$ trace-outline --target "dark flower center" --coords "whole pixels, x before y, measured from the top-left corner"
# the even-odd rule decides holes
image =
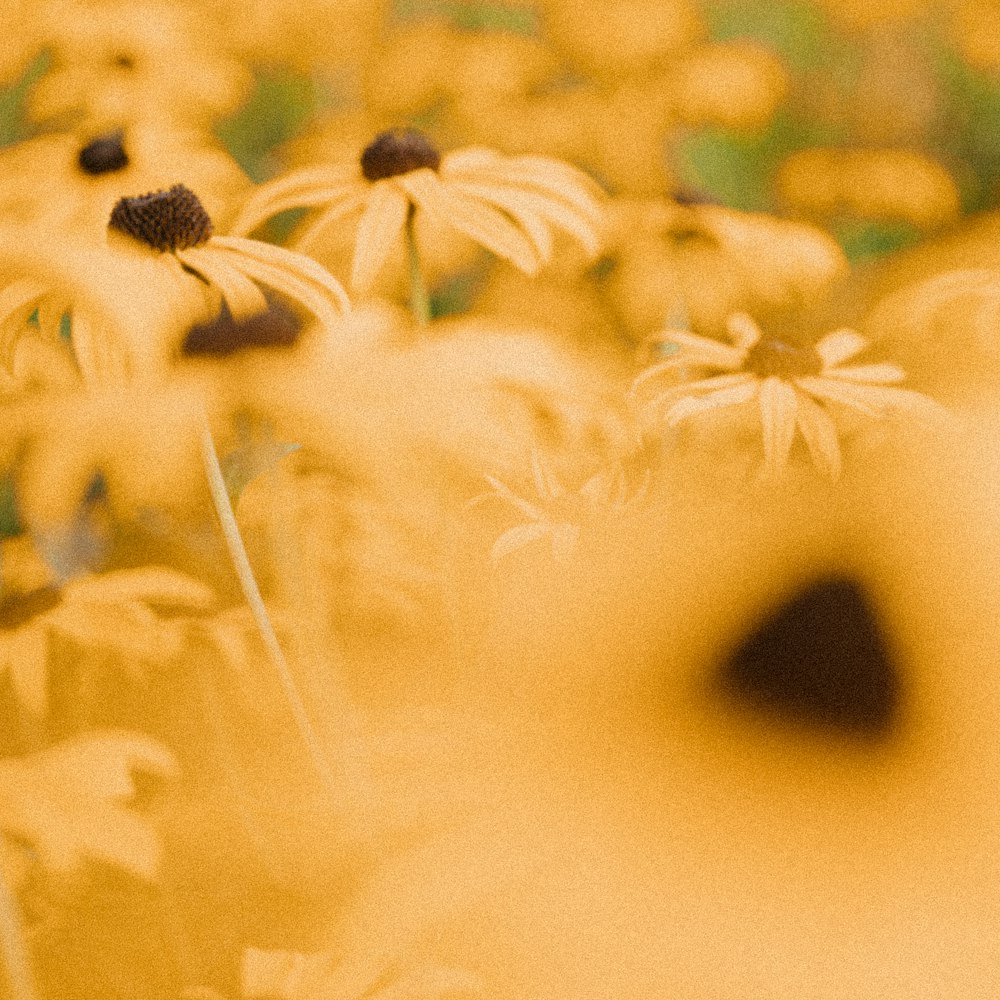
[[[13,630],[24,624],[33,618],[59,605],[62,600],[61,591],[56,586],[45,586],[29,591],[10,594],[0,601],[0,630]]]
[[[362,173],[370,182],[400,175],[423,168],[437,170],[440,164],[440,155],[427,136],[415,129],[396,129],[380,133],[363,152],[361,158]]]
[[[822,371],[823,361],[812,346],[803,347],[795,346],[779,340],[764,338],[748,351],[745,367],[761,378],[774,376],[791,377],[817,375]]]
[[[139,196],[121,198],[114,207],[109,222],[109,227],[124,233],[161,252],[181,250],[203,244],[211,237],[213,230],[212,222],[197,196],[184,185],[176,184],[167,191],[162,190]]]
[[[78,158],[79,167],[85,173],[96,176],[121,170],[129,165],[129,159],[124,147],[124,132],[119,129],[94,138],[80,150]]]

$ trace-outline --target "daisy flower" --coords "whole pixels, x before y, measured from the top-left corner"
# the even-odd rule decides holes
[[[533,502],[518,495],[505,484],[490,475],[485,477],[493,490],[470,501],[470,506],[491,499],[503,500],[526,517],[528,522],[510,528],[496,539],[491,549],[491,559],[497,561],[535,541],[548,540],[552,555],[557,561],[564,561],[570,557],[579,539],[584,523],[607,510],[623,508],[642,494],[643,488],[628,499],[624,475],[610,478],[604,473],[596,473],[575,490],[570,490],[557,477],[537,451],[533,451],[531,457],[532,477],[537,499]]]
[[[571,234],[591,255],[597,252],[602,211],[596,182],[564,162],[540,156],[508,157],[484,147],[470,147],[441,155],[425,135],[415,130],[394,130],[381,133],[363,150],[358,163],[298,170],[262,187],[249,201],[233,226],[235,232],[249,233],[272,216],[292,208],[313,208],[321,210],[295,244],[306,253],[324,239],[330,229],[359,214],[357,222],[351,281],[354,288],[367,289],[401,239],[415,209],[456,230],[532,275],[553,256],[553,227]]]
[[[797,428],[803,437],[815,466],[832,480],[840,476],[841,462],[836,408],[843,407],[872,418],[902,413],[920,418],[940,418],[944,411],[922,394],[892,386],[906,378],[901,368],[887,363],[843,365],[869,346],[866,339],[850,329],[839,329],[826,335],[813,346],[799,346],[765,336],[750,316],[740,313],[730,316],[727,325],[731,346],[683,331],[669,330],[652,339],[654,343],[677,346],[677,352],[641,373],[632,385],[632,396],[663,375],[677,375],[689,369],[715,370],[717,374],[674,385],[655,395],[645,406],[646,414],[660,415],[671,428],[707,412],[757,401],[763,434],[764,476],[776,476],[786,467]]]

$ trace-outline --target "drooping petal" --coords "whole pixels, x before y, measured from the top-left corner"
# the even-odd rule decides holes
[[[724,369],[733,370],[741,368],[746,358],[746,350],[724,344],[712,339],[683,331],[669,330],[657,335],[656,342],[666,344],[672,343],[679,346],[680,351],[663,362],[678,365],[704,365]]]
[[[841,367],[835,367],[824,371],[822,377],[843,379],[852,382],[875,384],[890,384],[905,381],[906,373],[896,365],[885,363],[876,364]]]
[[[493,561],[498,561],[513,552],[546,536],[552,529],[551,525],[545,523],[533,522],[529,524],[516,526],[503,533],[495,542],[491,548],[490,557]]]
[[[596,256],[600,245],[597,231],[591,219],[568,203],[553,197],[548,197],[529,191],[501,187],[497,185],[455,180],[450,183],[457,189],[470,196],[488,201],[517,218],[536,216],[548,223],[565,231],[577,239],[589,255]]]
[[[878,386],[869,386],[817,376],[795,378],[795,384],[812,396],[848,406],[869,416],[877,417],[892,409],[894,402],[894,394],[904,390]]]
[[[259,287],[229,262],[228,255],[215,250],[209,245],[178,251],[176,255],[183,264],[202,276],[208,283],[218,288],[234,319],[239,320],[263,313],[267,308],[267,301]]]
[[[8,368],[13,357],[13,346],[22,326],[39,300],[46,292],[45,286],[37,282],[29,280],[18,280],[4,288],[0,293],[0,331],[3,335],[0,339],[0,357]]]
[[[532,243],[512,222],[500,212],[486,204],[472,199],[446,188],[433,171],[420,169],[399,177],[398,181],[409,193],[416,204],[434,218],[468,236],[498,256],[503,257],[528,274],[536,274],[541,261]]]
[[[733,344],[745,353],[760,341],[762,333],[758,325],[748,314],[740,312],[729,315],[726,321],[727,332]]]
[[[360,178],[358,168],[352,167],[317,167],[296,171],[262,186],[247,200],[231,228],[234,234],[243,235],[251,232],[269,218],[291,207],[321,204],[338,199],[365,182]]]
[[[541,520],[544,516],[541,510],[516,494],[508,487],[494,477],[487,475],[483,477],[489,482],[498,497],[506,501],[533,520]]]
[[[797,398],[798,406],[797,420],[798,426],[807,445],[814,465],[825,475],[832,480],[839,479],[841,468],[841,454],[838,435],[834,422],[824,408],[816,403],[806,393],[800,393]]]
[[[353,193],[348,197],[332,204],[318,215],[297,233],[293,248],[302,253],[309,254],[325,243],[329,235],[329,230],[353,213],[364,208],[368,198],[368,188]]]
[[[787,464],[795,432],[798,406],[795,389],[788,383],[774,376],[762,380],[758,399],[763,435],[765,475],[778,475]]]
[[[116,570],[100,574],[80,577],[69,582],[64,589],[67,600],[115,604],[121,602],[133,601],[192,610],[206,610],[216,604],[216,595],[211,588],[194,578],[167,567],[151,565],[130,569]]]
[[[390,253],[399,242],[410,208],[409,198],[397,185],[389,181],[372,184],[367,204],[358,223],[352,269],[351,284],[356,289],[366,289],[383,266]]]
[[[684,397],[695,399],[699,398],[698,393],[713,393],[720,390],[756,382],[755,377],[748,373],[737,373],[718,376],[693,382],[684,383],[670,387],[656,395],[646,406],[644,410],[648,416],[653,417],[672,403]]]
[[[566,495],[566,489],[558,480],[548,464],[536,449],[532,449],[531,456],[532,473],[536,489],[540,497],[547,497],[553,499],[557,499]]]
[[[815,345],[815,349],[825,367],[832,367],[858,354],[868,346],[868,340],[854,330],[843,328],[834,331],[826,335]]]
[[[743,404],[753,399],[757,393],[760,384],[757,379],[747,376],[743,382],[724,388],[701,397],[686,397],[681,399],[668,410],[664,419],[669,426],[675,426],[682,421],[696,415],[710,410]]]

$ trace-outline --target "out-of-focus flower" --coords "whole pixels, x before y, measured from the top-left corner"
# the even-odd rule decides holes
[[[362,290],[369,285],[401,238],[412,209],[420,209],[531,274],[552,257],[554,227],[568,232],[591,252],[596,254],[601,211],[596,184],[570,165],[541,156],[507,157],[488,149],[473,147],[440,155],[425,135],[412,129],[382,133],[363,151],[358,164],[297,171],[262,187],[249,201],[234,225],[235,232],[250,232],[276,213],[295,207],[322,207],[322,211],[296,242],[305,251],[320,243],[328,230],[359,211],[351,283]]]
[[[684,122],[696,124],[712,124],[736,128],[755,128],[766,124],[784,98],[788,87],[787,73],[780,59],[768,49],[751,43],[731,43],[699,47],[678,60],[667,75],[663,85],[671,90],[677,115]]]
[[[701,38],[704,30],[697,5],[681,0],[602,0],[582,4],[569,0],[545,0],[542,4],[545,34],[555,49],[576,69],[617,80],[624,74],[642,74],[648,72]]]
[[[780,167],[776,182],[781,196],[793,209],[815,216],[831,216],[844,212],[865,218],[905,221],[922,228],[931,228],[953,221],[959,213],[959,196],[955,181],[943,166],[921,153],[897,149],[834,149],[814,148],[793,153]]]
[[[820,0],[820,5],[827,13],[847,27],[856,30],[870,30],[895,22],[904,22],[921,14],[928,6],[930,0],[887,0],[883,3],[874,4],[859,0]]]
[[[250,74],[246,67],[212,42],[220,36],[204,29],[196,8],[152,2],[137,4],[122,2],[94,4],[81,0],[66,0],[43,7],[43,25],[37,31],[53,55],[53,66],[30,94],[29,109],[34,119],[64,121],[81,116],[90,127],[98,129],[142,123],[202,125],[237,106],[249,90]]]
[[[0,827],[8,836],[31,843],[47,869],[69,872],[88,859],[110,863],[149,881],[155,877],[161,851],[153,825],[126,805],[136,791],[132,771],[141,771],[162,778],[174,778],[178,772],[173,757],[161,743],[145,736],[129,732],[97,731],[68,740],[30,756],[0,760]]]
[[[0,150],[0,211],[5,224],[31,225],[48,232],[70,232],[84,240],[100,241],[113,207],[120,198],[133,192],[168,186],[180,175],[198,194],[212,218],[224,228],[231,218],[233,207],[246,196],[251,183],[232,157],[202,132],[144,123],[124,128],[115,126],[103,131],[87,128],[65,134],[40,136]]]
[[[699,329],[721,329],[729,313],[751,309],[756,313],[801,306],[818,300],[848,268],[843,252],[833,237],[813,226],[759,213],[746,213],[712,204],[686,203],[662,199],[612,201],[609,214],[612,221],[607,239],[609,272],[604,282],[609,300],[633,337],[640,339],[679,315]]]
[[[164,567],[152,566],[79,576],[61,585],[50,573],[40,580],[39,561],[21,547],[6,546],[5,575],[32,581],[23,589],[8,582],[0,606],[0,673],[8,676],[21,707],[37,718],[48,712],[51,642],[53,636],[71,640],[79,650],[105,652],[117,657],[130,671],[155,662],[165,662],[179,654],[184,643],[180,623],[157,615],[156,608],[193,612],[209,610],[217,600],[210,588],[188,576]]]
[[[571,556],[584,527],[596,519],[614,512],[620,512],[640,494],[630,496],[624,475],[611,476],[606,471],[594,474],[575,490],[571,490],[560,481],[544,458],[536,449],[531,455],[532,478],[537,500],[530,501],[520,496],[495,477],[485,476],[493,490],[476,498],[470,503],[479,503],[488,499],[498,499],[512,506],[528,519],[528,523],[517,525],[502,533],[492,545],[490,556],[495,562],[530,544],[547,539],[550,544],[553,558],[562,562]]]
[[[1000,7],[992,0],[964,0],[957,8],[952,16],[951,33],[966,60],[978,68],[992,70],[1000,66]]]
[[[654,339],[659,343],[676,345],[676,353],[638,375],[632,390],[637,395],[653,380],[685,370],[700,369],[722,373],[675,384],[653,396],[645,405],[645,413],[671,427],[714,410],[757,402],[763,435],[765,477],[774,478],[786,467],[796,431],[800,432],[818,469],[831,479],[839,478],[841,461],[836,408],[844,407],[872,418],[900,414],[925,421],[940,420],[945,412],[926,396],[891,385],[905,379],[905,373],[893,364],[843,365],[867,347],[866,339],[846,328],[827,334],[813,346],[799,346],[765,336],[747,314],[734,314],[727,325],[732,346],[682,331],[668,330]]]

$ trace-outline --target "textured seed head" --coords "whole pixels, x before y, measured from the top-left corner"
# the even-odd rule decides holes
[[[800,347],[775,339],[762,339],[748,352],[745,367],[761,378],[775,376],[784,377],[809,376],[819,374],[823,367],[821,358],[812,346]]]
[[[361,158],[362,173],[370,182],[400,175],[422,168],[437,170],[440,164],[440,155],[427,136],[415,129],[397,129],[380,133],[363,152]]]
[[[184,185],[176,184],[167,191],[162,190],[139,196],[121,198],[112,211],[108,227],[124,233],[159,251],[175,251],[197,246],[204,243],[211,237],[213,230],[212,222],[197,196]]]
[[[94,138],[81,149],[78,156],[78,163],[81,170],[86,173],[95,176],[118,171],[128,166],[129,158],[124,147],[124,132],[119,129]]]

